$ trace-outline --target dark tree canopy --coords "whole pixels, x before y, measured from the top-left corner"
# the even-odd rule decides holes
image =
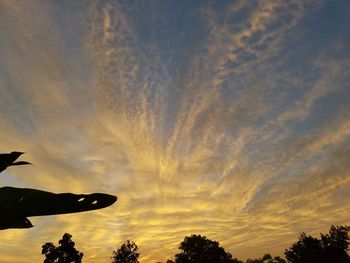
[[[192,235],[189,237],[185,237],[184,241],[180,243],[179,248],[181,251],[181,253],[175,255],[175,262],[178,263],[242,263],[236,259],[233,259],[231,254],[227,252],[221,247],[220,247],[218,242],[207,239],[205,236],[197,235]]]
[[[138,254],[138,248],[134,241],[127,240],[117,251],[113,251],[112,260],[113,260],[112,263],[139,263],[138,258],[140,254],[139,252]]]
[[[248,263],[286,263],[286,261],[280,257],[278,256],[277,256],[273,258],[272,257],[270,254],[265,254],[262,258],[256,259],[249,259],[245,262]]]
[[[42,251],[41,253],[46,256],[45,257],[44,263],[70,263],[72,262],[77,263],[81,263],[82,261],[83,253],[82,253],[78,251],[74,248],[75,244],[71,239],[72,235],[65,233],[62,238],[59,242],[59,246],[57,247],[52,243],[51,242],[45,243],[42,247]]]
[[[350,258],[347,253],[349,242],[349,237],[348,233],[350,229],[350,226],[331,226],[329,233],[325,235],[321,234],[321,239],[318,239],[311,236],[307,236],[305,233],[301,233],[298,241],[285,251],[285,254],[288,261],[292,263],[350,263]]]

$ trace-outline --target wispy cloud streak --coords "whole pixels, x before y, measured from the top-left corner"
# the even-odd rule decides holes
[[[349,53],[344,32],[340,29],[322,45],[313,39],[324,37],[313,25],[338,5],[327,6],[328,1],[245,1],[193,4],[184,2],[175,7],[169,1],[156,4],[150,2],[96,1],[92,3],[62,3],[46,2],[43,6],[33,2],[1,3],[0,14],[2,35],[0,39],[0,118],[2,125],[0,140],[3,151],[26,150],[28,159],[36,165],[26,170],[11,170],[1,179],[3,184],[12,183],[22,186],[43,188],[57,192],[64,191],[84,192],[103,191],[118,195],[119,199],[115,206],[94,213],[32,220],[38,226],[28,232],[7,231],[0,239],[8,245],[1,250],[3,259],[13,262],[14,251],[20,242],[36,239],[28,250],[37,251],[44,242],[57,240],[64,231],[72,233],[87,262],[107,261],[111,251],[127,239],[134,239],[141,249],[142,262],[163,261],[175,254],[178,243],[187,235],[198,233],[219,241],[237,257],[260,256],[266,252],[281,254],[301,230],[315,233],[327,230],[330,224],[343,224],[349,221],[349,171],[350,128],[348,79]],[[59,17],[63,16],[73,22],[69,28]],[[41,256],[23,251],[36,262]]]

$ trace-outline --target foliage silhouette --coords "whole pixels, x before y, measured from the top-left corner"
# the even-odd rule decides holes
[[[140,254],[139,252],[138,254],[138,248],[134,241],[127,240],[124,244],[122,244],[120,248],[116,251],[113,251],[112,257],[112,263],[139,263],[138,258]]]
[[[247,259],[246,263],[286,263],[286,261],[280,257],[278,256],[277,256],[273,258],[272,257],[270,254],[265,254],[262,258],[256,259]]]
[[[55,248],[54,244],[50,242],[46,243],[42,246],[42,251],[41,253],[46,256],[45,257],[44,263],[70,263],[72,262],[77,263],[81,263],[82,261],[83,253],[80,252],[74,248],[75,244],[71,239],[73,237],[69,233],[65,233],[62,238],[59,242],[59,246]]]
[[[329,233],[325,235],[321,234],[321,239],[318,239],[311,236],[307,236],[304,232],[300,234],[299,241],[293,244],[290,248],[285,251],[285,255],[288,261],[292,263],[350,263],[350,258],[347,253],[349,242],[349,237],[348,233],[350,229],[350,226],[331,226]]]
[[[247,259],[245,263],[287,263],[325,263],[350,263],[350,258],[347,253],[350,241],[349,234],[350,226],[331,226],[328,234],[322,234],[320,239],[301,233],[298,241],[285,251],[286,260],[277,256],[273,257],[269,254],[265,254],[262,258],[254,259]],[[175,255],[175,260],[167,260],[166,263],[243,263],[243,261],[233,258],[231,254],[220,247],[219,242],[208,239],[204,236],[198,235],[191,235],[189,238],[187,235],[179,245],[181,252]],[[52,242],[46,243],[42,246],[42,252],[45,256],[44,263],[81,263],[83,254],[74,248],[74,243],[70,234],[65,233],[59,243],[58,248]],[[113,263],[139,263],[138,258],[140,254],[137,246],[134,241],[126,240],[117,251],[113,251],[111,258]]]
[[[184,241],[180,243],[179,248],[182,252],[175,255],[175,262],[178,263],[242,263],[242,262],[232,257],[232,255],[224,250],[223,248],[219,246],[219,242],[210,240],[204,236],[198,235],[192,235],[189,237],[185,237]]]

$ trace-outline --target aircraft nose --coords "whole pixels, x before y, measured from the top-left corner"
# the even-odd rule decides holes
[[[20,156],[21,155],[25,153],[25,152],[14,151],[10,153],[13,155]]]
[[[98,208],[102,208],[107,207],[113,204],[117,201],[117,197],[113,195],[98,193],[94,194],[93,194],[86,196],[86,201],[90,203],[95,206],[96,210]]]
[[[106,195],[105,199],[106,197],[106,202],[110,204],[111,205],[116,202],[118,198],[116,197],[118,196],[110,195]]]

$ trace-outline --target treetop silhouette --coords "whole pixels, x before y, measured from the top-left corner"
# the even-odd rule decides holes
[[[120,248],[116,251],[113,251],[112,256],[112,263],[139,263],[138,258],[140,254],[138,251],[138,248],[134,241],[127,240],[126,242],[122,244]]]
[[[321,234],[321,239],[318,239],[304,233],[305,232],[301,233],[297,242],[293,244],[290,248],[285,250],[285,255],[288,261],[292,263],[350,263],[350,258],[347,252],[349,244],[350,239],[348,233],[350,230],[350,226],[331,226],[329,233],[325,235]]]
[[[180,253],[175,255],[175,263],[242,263],[242,262],[233,257],[230,253],[225,251],[222,247],[219,246],[219,242],[208,239],[204,236],[198,235],[191,235],[190,237],[186,236],[183,242],[180,243],[179,248],[181,251]]]
[[[53,243],[49,242],[45,243],[42,247],[42,251],[41,253],[46,256],[45,257],[44,263],[70,263],[72,262],[77,263],[81,263],[82,262],[82,258],[84,254],[75,249],[75,244],[72,240],[72,235],[68,233],[65,233],[62,238],[59,242],[59,246],[57,248]]]

